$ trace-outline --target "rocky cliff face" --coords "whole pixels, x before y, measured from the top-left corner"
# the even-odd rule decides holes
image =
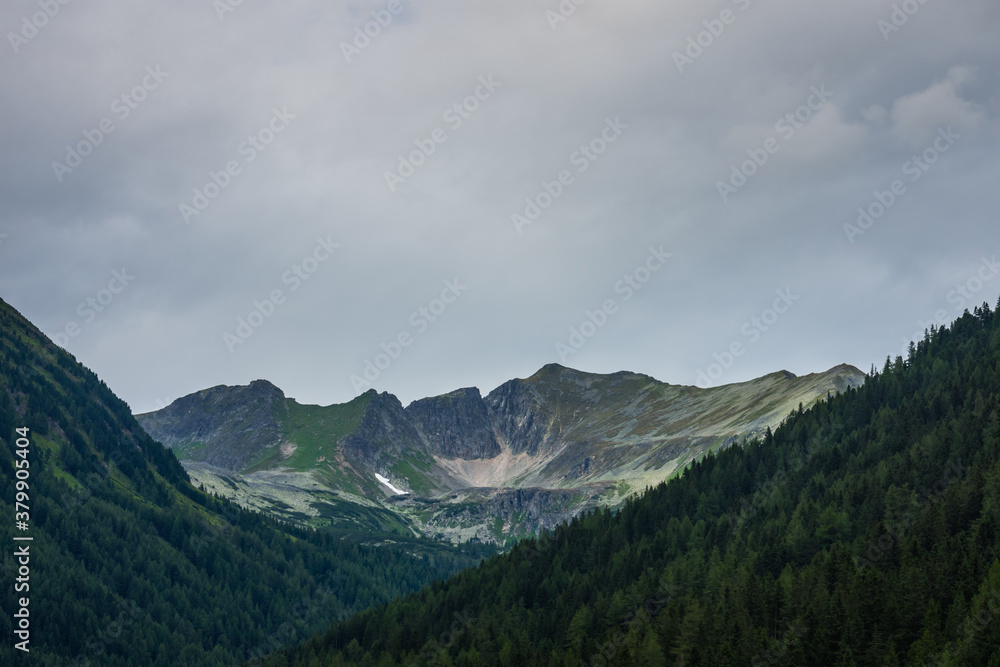
[[[551,412],[545,402],[544,398],[534,387],[524,380],[515,379],[503,384],[488,395],[486,401],[489,413],[501,438],[514,454],[522,453],[535,455],[550,436],[554,435],[553,429],[558,430],[558,424],[553,423]]]
[[[465,541],[474,538],[484,542],[499,542],[536,535],[543,530],[549,530],[585,511],[601,504],[601,498],[615,493],[614,486],[597,485],[578,489],[518,489],[484,488],[465,489],[451,493],[441,499],[429,499],[412,496],[395,496],[388,502],[394,509],[413,518],[422,534],[444,540]]]
[[[477,388],[466,388],[441,396],[415,401],[406,408],[405,412],[433,454],[446,458],[471,460],[492,458],[501,455],[501,448],[496,436],[493,420],[485,402]]]
[[[498,432],[513,453],[533,455],[556,451],[567,443],[585,444],[592,440],[590,433],[607,416],[614,422],[616,413],[620,415],[645,394],[651,387],[666,386],[645,375],[626,372],[604,375],[585,373],[550,363],[526,380],[512,380],[500,386],[487,396],[486,402]]]
[[[399,400],[393,395],[384,392],[380,394],[370,390],[373,394],[356,431],[352,434],[345,436],[340,443],[346,456],[379,472],[385,472],[406,450],[417,451],[423,449],[424,444],[419,433],[410,421]]]
[[[282,436],[280,422],[285,412],[285,396],[281,390],[266,380],[257,380],[246,386],[234,387],[218,386],[181,398],[162,410],[136,416],[141,426],[155,439],[169,447],[179,449],[180,459],[193,458],[228,470],[241,470],[267,450],[280,443]]]

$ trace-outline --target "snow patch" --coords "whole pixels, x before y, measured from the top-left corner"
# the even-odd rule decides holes
[[[377,473],[375,475],[378,481],[386,486],[396,494],[406,494],[406,492],[398,488],[391,484],[388,478],[384,477]]]

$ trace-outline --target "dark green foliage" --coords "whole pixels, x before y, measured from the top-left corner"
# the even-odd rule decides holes
[[[482,554],[395,535],[317,532],[284,526],[195,489],[172,453],[143,433],[128,409],[100,380],[0,301],[0,513],[1,569],[6,592],[0,622],[0,665],[233,665],[307,638],[334,620],[389,600],[477,562]],[[19,427],[30,427],[31,578],[29,596],[31,620],[30,656],[13,649],[12,539],[15,491],[15,429]]]
[[[947,327],[932,329],[905,358],[888,359],[881,373],[873,370],[865,385],[790,415],[782,426],[759,441],[724,450],[693,464],[681,478],[658,486],[614,512],[595,511],[429,588],[335,624],[327,633],[273,658],[272,665],[580,665],[781,665],[1000,665],[1000,316],[985,305]]]

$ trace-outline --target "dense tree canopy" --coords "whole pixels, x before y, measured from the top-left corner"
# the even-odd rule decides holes
[[[0,301],[0,531],[5,546],[0,561],[6,590],[0,622],[0,665],[14,665],[16,657],[36,665],[233,665],[300,641],[337,619],[401,595],[476,563],[483,549],[456,548],[398,535],[304,530],[282,525],[195,489],[173,454],[144,434],[127,407],[100,380]],[[16,568],[11,540],[15,515],[15,464],[27,460],[30,518],[30,590],[13,596],[9,583]],[[30,655],[14,650],[12,597],[30,597]],[[27,455],[15,446],[18,427],[30,428]]]
[[[1000,317],[985,304],[948,327],[934,328],[904,358],[888,359],[881,371],[873,369],[864,386],[792,414],[773,434],[711,455],[691,465],[681,477],[648,490],[615,513],[597,510],[427,589],[336,624],[325,634],[270,659],[273,666],[365,665],[387,667],[395,665],[703,665],[1000,665]]]

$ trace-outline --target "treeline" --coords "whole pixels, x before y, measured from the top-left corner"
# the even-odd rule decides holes
[[[30,428],[29,481],[30,530],[20,534],[31,535],[30,592],[17,594],[30,597],[30,655],[14,650],[13,601],[9,586],[0,617],[0,664],[67,665],[235,665],[305,639],[337,619],[405,594],[478,562],[489,551],[484,547],[455,548],[416,539],[348,532],[317,532],[281,524],[194,489],[174,455],[143,433],[128,409],[100,380],[0,301],[0,534],[0,540],[11,546],[15,514],[15,428]],[[0,555],[3,581],[10,583],[16,570],[12,547]]]
[[[682,477],[649,490],[614,513],[594,511],[448,580],[338,623],[323,635],[271,658],[273,666],[515,665],[519,666],[622,665],[752,666],[769,665],[1000,665],[1000,315],[985,304],[946,327],[932,328],[905,358],[888,359],[880,371],[873,367],[865,385],[790,415],[774,433],[694,462]]]

